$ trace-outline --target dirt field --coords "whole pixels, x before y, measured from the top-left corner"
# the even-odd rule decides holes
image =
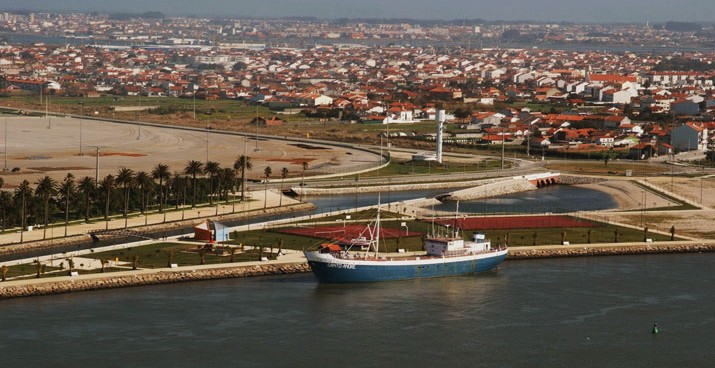
[[[70,172],[77,177],[89,176],[94,178],[97,165],[100,179],[108,174],[114,174],[122,167],[149,172],[158,163],[169,165],[170,171],[182,171],[190,160],[219,162],[222,167],[231,167],[237,158],[244,154],[252,158],[253,170],[248,173],[248,178],[261,178],[266,166],[271,166],[273,179],[279,179],[282,167],[288,168],[289,177],[301,177],[303,161],[308,163],[307,175],[327,171],[346,171],[379,162],[378,155],[356,150],[323,146],[308,146],[281,140],[265,140],[221,133],[214,130],[203,129],[195,131],[64,118],[8,117],[0,120],[0,133],[3,150],[0,169],[7,168],[8,172],[2,173],[7,187],[12,188],[24,179],[33,183],[42,176],[49,175],[58,180]],[[99,160],[95,157],[99,146]],[[82,152],[80,156],[80,139]]]

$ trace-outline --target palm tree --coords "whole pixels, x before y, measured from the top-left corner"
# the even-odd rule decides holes
[[[46,231],[48,226],[49,218],[49,201],[52,196],[56,195],[57,189],[57,182],[49,176],[44,176],[46,177],[40,179],[36,182],[35,195],[41,197],[43,201],[44,209],[44,218],[43,235],[43,239],[46,239]]]
[[[138,171],[134,179],[137,186],[139,186],[141,194],[141,207],[140,212],[144,215],[145,219],[145,226],[148,221],[148,217],[146,213],[146,193],[148,188],[150,188],[153,183],[151,176],[147,172],[143,171]]]
[[[67,232],[69,216],[70,201],[76,192],[76,187],[74,181],[74,174],[68,173],[62,183],[60,187],[60,193],[62,197],[64,204],[65,209],[64,236],[67,237]]]
[[[289,172],[287,168],[285,167],[284,166],[281,170],[281,182],[279,202],[279,207],[282,206],[283,189],[284,179],[288,176]]]
[[[9,270],[9,267],[5,265],[2,265],[0,268],[0,274],[1,278],[0,280],[4,282],[5,280],[6,282],[6,277]]]
[[[145,215],[147,203],[146,198],[146,192],[153,182],[152,178],[146,171],[140,171],[135,174],[134,180],[135,184],[139,187],[141,194],[141,207],[140,212]]]
[[[79,180],[77,186],[78,192],[81,193],[84,198],[85,205],[84,207],[85,211],[84,218],[85,222],[89,221],[90,202],[92,197],[96,194],[96,185],[95,181],[92,177],[86,176]]]
[[[268,181],[272,173],[272,168],[269,166],[267,166],[264,170],[264,175],[266,179],[265,182],[264,201],[264,210],[267,206],[267,194],[268,190],[267,189]]]
[[[303,192],[305,176],[305,172],[308,168],[308,163],[305,161],[304,160],[301,164],[302,168],[302,174],[301,185],[300,183],[301,189],[300,200],[302,203],[303,196]]]
[[[209,176],[209,204],[213,206],[213,181],[220,171],[221,170],[220,165],[218,162],[211,161],[207,161],[205,165],[203,170],[204,174]]]
[[[191,160],[185,168],[184,173],[188,175],[191,175],[192,179],[192,208],[194,208],[196,203],[196,175],[203,173],[203,164],[199,161]]]
[[[108,225],[109,219],[108,217],[112,191],[115,187],[116,183],[113,175],[109,174],[100,182],[100,186],[105,196],[105,212],[104,216],[106,225],[105,224],[105,229],[108,229]]]
[[[167,183],[170,187],[173,193],[174,199],[175,209],[178,209],[180,203],[183,205],[185,202],[185,197],[180,197],[182,192],[185,189],[184,186],[186,183],[185,181],[187,177],[182,174],[182,173],[175,171],[171,176]],[[179,198],[182,198],[181,202],[180,202]]]
[[[233,191],[232,185],[230,183],[234,182],[236,178],[236,173],[234,169],[230,168],[223,168],[219,176],[220,182],[224,183],[223,188],[224,191],[223,194],[226,203],[230,202],[229,201],[229,196],[228,194],[229,190]]]
[[[128,210],[129,188],[133,185],[134,181],[134,171],[131,169],[125,167],[121,167],[118,172],[116,179],[116,183],[123,186],[124,197],[123,204],[123,216],[125,220],[124,228],[127,228],[128,224]]]
[[[163,207],[165,203],[164,190],[163,185],[164,181],[168,180],[170,176],[169,166],[164,164],[157,164],[154,168],[151,173],[153,179],[159,180],[159,211],[163,213]]]
[[[8,202],[10,198],[9,193],[8,193],[4,191],[0,191],[0,208],[2,211],[2,231],[4,232],[6,224],[6,210]],[[4,185],[4,180],[1,176],[0,179],[0,187],[1,189]]]
[[[0,191],[0,209],[2,212],[2,231],[4,232],[7,226],[8,220],[8,213],[12,213],[13,210],[12,197],[11,193],[7,191]]]
[[[28,181],[27,180],[23,180],[16,190],[15,195],[16,201],[18,197],[20,197],[21,207],[21,223],[20,242],[23,243],[23,235],[25,230],[27,215],[26,217],[28,197],[32,195],[32,190]]]
[[[242,155],[234,162],[234,170],[240,171],[241,189],[241,201],[245,201],[245,172],[252,170],[253,166],[250,157]]]

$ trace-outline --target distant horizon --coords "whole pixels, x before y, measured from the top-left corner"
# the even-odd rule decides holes
[[[471,22],[480,22],[492,24],[502,23],[511,24],[590,24],[615,25],[619,24],[632,25],[659,25],[669,23],[693,23],[703,25],[715,25],[715,19],[707,20],[684,20],[672,19],[656,21],[599,21],[583,22],[564,20],[506,19],[460,18],[438,18],[380,17],[310,16],[288,15],[263,16],[214,14],[173,14],[154,9],[150,9],[136,12],[116,10],[111,11],[85,10],[47,10],[25,9],[0,9],[0,13],[4,12],[17,13],[35,13],[68,14],[78,13],[89,14],[93,13],[111,15],[120,14],[139,15],[147,13],[156,12],[163,14],[167,18],[197,18],[220,19],[253,19],[257,20],[286,19],[310,19],[332,21],[342,20],[355,21],[387,21],[391,22],[404,21],[446,23]]]
[[[93,1],[83,0],[26,0],[21,4],[5,7],[0,11],[66,13],[70,12],[91,13],[142,13],[155,10],[169,17],[244,18],[267,19],[298,17],[330,20],[339,19],[397,19],[430,21],[482,20],[488,22],[578,23],[599,24],[635,24],[677,22],[714,23],[711,15],[715,13],[715,2],[704,0],[683,0],[677,3],[670,0],[631,0],[624,2],[617,0],[602,0],[598,4],[588,0],[503,0],[498,3],[476,3],[472,0],[443,0],[439,2],[428,0],[360,0],[205,0],[199,3],[188,0],[125,0],[121,1],[97,0]]]

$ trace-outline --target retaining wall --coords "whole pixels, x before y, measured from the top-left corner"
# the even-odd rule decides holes
[[[83,279],[67,279],[59,281],[51,280],[39,283],[29,283],[4,287],[0,282],[0,300],[20,297],[59,294],[72,292],[125,287],[151,285],[182,282],[219,279],[301,273],[310,272],[309,266],[305,263],[290,263],[286,264],[273,264],[242,266],[229,268],[191,269],[176,271],[169,270],[152,273],[132,272],[131,274],[117,273],[112,274],[108,273],[106,277],[99,278],[95,277]]]
[[[559,180],[559,184],[567,185],[590,184],[602,182],[606,181],[607,179],[593,177],[583,176],[578,176],[566,175],[562,174]]]
[[[609,244],[611,245],[586,244],[577,246],[559,247],[510,247],[507,260],[534,259],[565,257],[597,256],[614,255],[655,254],[684,253],[715,252],[715,243],[695,242],[680,242],[677,244],[666,242],[661,243],[630,243],[622,245]]]

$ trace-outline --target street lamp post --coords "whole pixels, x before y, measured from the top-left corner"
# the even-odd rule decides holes
[[[79,156],[83,156],[82,142],[83,134],[83,112],[84,102],[80,102],[81,111],[79,119],[80,134],[79,135]]]
[[[100,149],[105,147],[101,146],[88,146],[95,148],[96,154],[95,174],[95,185],[98,185],[98,177],[99,163]]]
[[[49,114],[51,101],[51,94],[48,88],[48,95],[47,102],[46,115],[48,119],[48,124],[47,129],[51,129],[51,115]]]
[[[258,137],[259,123],[257,118],[255,121],[256,128],[255,139],[255,146],[254,151],[256,152],[260,151],[260,149],[258,145]]]
[[[500,166],[500,170],[504,170],[504,164],[505,144],[505,137],[504,128],[502,125],[501,132],[501,142],[502,140],[501,149],[501,155]]]
[[[210,125],[207,124],[206,127],[206,162],[209,162],[209,135]]]
[[[641,227],[644,226],[644,214],[647,206],[646,199],[647,196],[645,188],[643,190],[642,200],[641,217]]]
[[[256,104],[256,106],[254,122],[256,126],[255,139],[255,147],[254,151],[257,152],[260,150],[258,144],[258,131],[259,127],[258,110],[258,104]]]
[[[100,148],[98,145],[96,148],[96,159],[95,178],[95,183],[98,183],[98,177],[99,159],[99,152]]]
[[[8,171],[7,162],[7,117],[5,117],[4,120],[4,171],[6,172]]]
[[[355,184],[356,188],[355,193],[355,209],[357,212],[358,205],[359,187],[359,176],[358,174],[355,178]]]

